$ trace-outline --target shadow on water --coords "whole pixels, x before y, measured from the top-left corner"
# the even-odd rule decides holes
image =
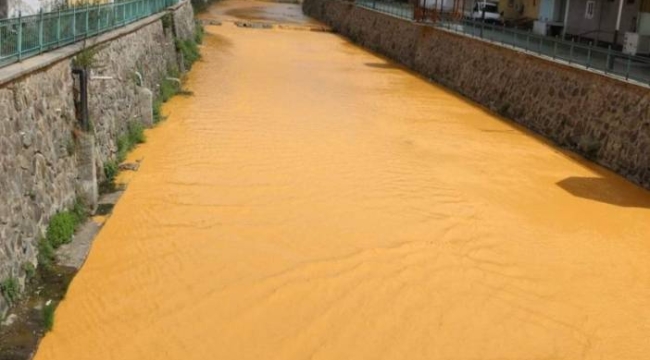
[[[650,209],[650,194],[640,188],[630,194],[630,192],[621,192],[621,180],[610,178],[584,177],[569,177],[558,182],[558,186],[574,196],[622,207],[635,208],[643,208]]]
[[[399,67],[394,64],[390,63],[365,63],[366,66],[375,68],[386,69],[398,69]]]

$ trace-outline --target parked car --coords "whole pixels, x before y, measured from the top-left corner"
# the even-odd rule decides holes
[[[499,12],[498,6],[498,2],[478,1],[474,6],[470,13],[468,14],[468,18],[477,21],[485,21],[486,23],[503,24],[503,14]]]

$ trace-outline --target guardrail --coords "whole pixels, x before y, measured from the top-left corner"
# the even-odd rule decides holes
[[[547,36],[538,35],[531,32],[468,19],[447,19],[444,14],[433,19],[427,19],[424,23],[468,36],[478,38],[507,47],[546,57],[600,72],[617,76],[625,80],[631,80],[645,84],[650,84],[650,58],[628,55],[610,48],[605,48]],[[356,0],[354,5],[409,20],[414,20],[414,7],[410,4],[381,0]]]
[[[24,16],[0,20],[0,66],[4,66],[47,51],[57,48],[121,27],[159,12],[177,3],[180,0],[132,0],[120,2],[76,7],[52,12],[42,12],[36,15]]]

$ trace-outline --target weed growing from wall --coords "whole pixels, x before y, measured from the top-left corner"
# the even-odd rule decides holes
[[[80,68],[88,70],[102,67],[96,55],[107,46],[105,45],[97,46],[91,45],[87,45],[84,41],[84,46],[82,50],[77,54],[73,60],[73,67]]]
[[[25,273],[27,279],[30,280],[34,278],[36,274],[36,269],[34,265],[30,262],[24,262],[22,266],[23,270]]]
[[[0,283],[0,292],[9,304],[14,304],[19,298],[19,290],[20,292],[19,285],[17,279],[13,277],[9,277]]]
[[[38,243],[38,254],[37,256],[38,266],[46,269],[50,269],[55,259],[54,249],[50,242],[43,236]]]
[[[200,54],[197,43],[192,39],[185,39],[187,40],[179,39],[175,39],[175,42],[177,50],[182,56],[187,69],[188,70],[190,69],[193,63],[200,59]]]
[[[205,31],[203,26],[201,22],[197,20],[196,22],[195,20],[195,29],[194,40],[196,44],[202,44],[205,35]]]
[[[173,14],[171,13],[166,13],[161,19],[163,30],[165,30],[165,32],[173,28]]]
[[[154,123],[158,123],[164,120],[166,118],[165,117],[162,113],[162,104],[163,104],[162,100],[158,99],[156,99],[153,104],[153,119]]]
[[[104,165],[104,173],[106,180],[107,183],[113,183],[117,175],[119,170],[119,166],[115,160],[108,160]]]
[[[178,83],[176,81],[165,78],[162,82],[160,88],[160,97],[162,101],[162,102],[166,102],[170,99],[177,93],[179,89]]]
[[[46,239],[55,249],[62,245],[70,242],[73,236],[76,224],[76,218],[69,210],[55,214],[50,220],[46,233]]]
[[[146,137],[144,133],[144,126],[138,121],[133,121],[128,124],[126,133],[117,138],[117,152],[115,160],[106,161],[103,168],[106,181],[106,185],[112,185],[119,171],[119,164],[126,160],[127,154],[138,144],[146,142]],[[155,120],[155,112],[154,114],[154,122]]]
[[[54,303],[50,303],[46,305],[45,305],[42,310],[42,316],[43,326],[46,330],[47,331],[51,331],[53,327],[54,323],[55,311],[55,307]]]
[[[59,212],[51,218],[46,231],[45,240],[46,243],[39,242],[39,263],[41,259],[47,264],[51,263],[54,257],[53,250],[72,241],[72,238],[79,225],[84,222],[88,215],[84,204],[80,201],[76,201],[71,210]],[[40,255],[42,251],[43,256]]]

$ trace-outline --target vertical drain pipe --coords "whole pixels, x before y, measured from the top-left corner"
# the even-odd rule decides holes
[[[82,129],[87,132],[90,131],[90,126],[88,114],[88,78],[86,70],[80,68],[76,68],[71,71],[79,77],[79,90],[80,90],[78,107],[79,105],[79,119],[81,123]]]
[[[74,95],[74,102],[76,115],[77,119],[80,123],[82,131],[77,135],[77,151],[76,156],[78,173],[77,184],[77,192],[89,209],[91,213],[95,212],[97,207],[99,194],[98,189],[97,172],[95,148],[95,138],[90,126],[88,106],[88,73],[86,69],[78,68],[72,68],[73,77],[77,75],[79,82],[79,93]]]

